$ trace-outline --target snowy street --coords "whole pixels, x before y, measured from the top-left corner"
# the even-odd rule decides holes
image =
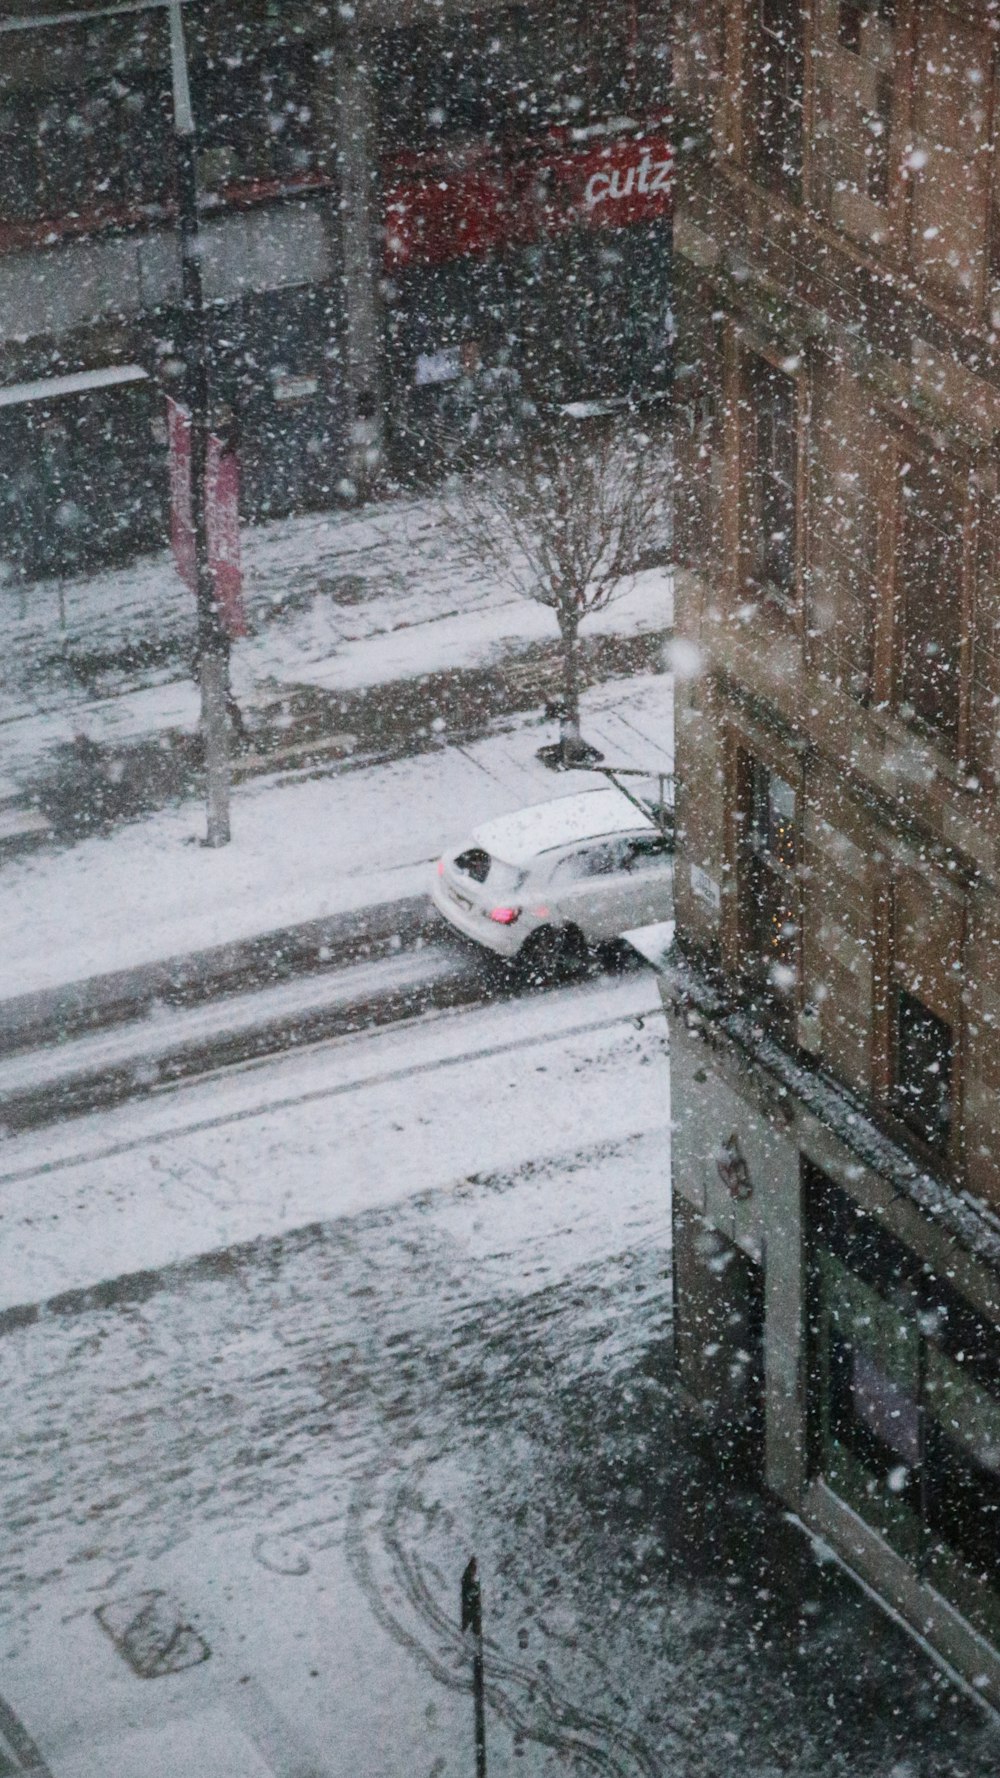
[[[1000,1778],[1000,0],[261,0],[4,0],[0,30],[0,1778]]]
[[[472,1774],[472,1709],[458,1620],[458,1577],[473,1552],[484,1576],[490,1774],[728,1775],[755,1775],[986,1778],[993,1745],[972,1706],[955,1701],[922,1656],[757,1496],[711,1476],[682,1431],[669,1366],[668,1079],[655,981],[643,972],[339,1039],[3,1143],[4,1301],[50,1306],[3,1317],[8,1456],[3,1479],[3,1699],[55,1778],[389,1778]]]
[[[404,950],[398,938],[385,955],[230,995],[206,995],[198,1004],[171,1008],[155,1001],[147,1012],[90,1034],[0,1057],[0,1119],[8,1133],[58,1121],[62,1117],[156,1091],[172,1082],[228,1064],[314,1042],[320,1038],[385,1024],[437,1007],[460,1005],[489,998],[498,988],[498,970],[431,920],[423,899],[387,904],[419,925],[415,940]]]

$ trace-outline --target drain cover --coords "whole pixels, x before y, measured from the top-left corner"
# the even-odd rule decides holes
[[[206,1641],[185,1619],[184,1610],[160,1590],[141,1592],[129,1599],[113,1601],[98,1607],[95,1616],[120,1653],[139,1677],[150,1678],[178,1672],[206,1661],[211,1651]]]

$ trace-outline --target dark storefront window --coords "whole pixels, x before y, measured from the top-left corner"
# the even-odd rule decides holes
[[[57,218],[101,217],[139,205],[165,202],[170,190],[171,173],[169,92],[156,76],[131,77],[127,80],[112,79],[94,87],[50,90],[42,96],[26,93],[7,99],[0,110],[0,220],[18,222]]]
[[[0,452],[11,469],[0,487],[0,559],[25,578],[85,572],[100,565],[125,561],[137,550],[161,547],[166,533],[166,458],[154,432],[154,423],[163,409],[150,380],[0,409]]]
[[[0,107],[0,220],[19,222],[55,219],[103,220],[168,202],[173,192],[172,101],[167,75],[130,73],[91,85],[12,95]],[[192,62],[192,97],[199,128],[199,177],[203,187],[294,175],[310,168],[315,162],[315,136],[311,100],[312,61],[309,49],[275,45],[265,56],[246,61]]]
[[[586,55],[589,77],[589,99],[592,109],[612,115],[653,113],[667,108],[669,81],[669,13],[662,0],[628,0],[618,8],[599,4],[591,8]]]
[[[388,285],[386,308],[390,366],[399,395],[391,417],[400,470],[413,458],[426,469],[461,453],[463,440],[480,453],[510,424],[515,389],[529,387],[537,397],[559,401],[654,397],[667,386],[673,335],[669,274],[662,224],[603,231],[577,230],[483,256],[458,256],[440,265],[415,265],[397,273]]]
[[[763,184],[795,200],[799,197],[802,163],[804,53],[803,36],[803,9],[799,0],[750,0],[749,34],[750,52],[745,115],[750,144],[750,165],[754,176]]]
[[[743,754],[741,770],[745,837],[740,884],[744,976],[760,1014],[783,1030],[790,1030],[794,1012],[798,969],[797,798],[793,786],[758,760]]]
[[[894,1098],[899,1115],[928,1144],[941,1151],[947,1148],[952,1122],[954,1043],[952,1027],[930,1010],[911,992],[900,990],[897,1002]]]
[[[797,584],[796,526],[797,522],[797,385],[794,377],[755,353],[746,355],[742,394],[743,420],[747,448],[743,490],[743,539],[750,589],[781,610],[790,610],[795,603]]]
[[[311,94],[315,77],[311,50],[307,46],[274,46],[262,57],[235,62],[230,59],[202,63],[193,70],[192,98],[199,125],[200,181],[206,187],[292,176],[310,169],[315,164],[315,135]]]
[[[379,105],[380,143],[383,154],[432,148],[457,137],[489,140],[516,119],[518,108],[513,48],[504,23],[498,23],[497,30],[481,41],[473,41],[467,28],[402,27],[385,33],[380,42],[376,79]]]
[[[517,355],[536,389],[549,384],[557,396],[568,399],[650,395],[666,387],[673,335],[673,322],[662,225],[653,225],[592,232],[582,227],[540,243],[522,254],[515,278]]]
[[[1000,1332],[867,1215],[817,1169],[806,1168],[806,1201],[812,1231],[814,1468],[853,1509],[984,1633],[995,1636],[1000,1628]]]
[[[522,5],[497,16],[464,17],[461,22],[405,26],[383,32],[379,45],[377,81],[381,152],[388,156],[400,150],[426,150],[457,141],[492,142],[510,135],[535,135],[554,126],[580,126],[609,117],[644,116],[667,110],[669,99],[669,16],[664,0],[628,0],[620,7],[567,5],[564,0],[538,12]]]

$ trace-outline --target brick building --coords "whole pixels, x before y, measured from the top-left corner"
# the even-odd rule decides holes
[[[1000,1707],[1000,850],[998,846],[1000,302],[997,5],[981,0],[683,0],[675,36],[678,203],[675,227],[677,512],[679,583],[677,946],[664,986],[671,1026],[678,1363],[692,1407],[723,1449],[737,1438],[779,1496],[959,1674]]]
[[[348,488],[358,434],[384,445],[394,470],[432,471],[450,423],[530,350],[558,359],[566,399],[660,393],[667,387],[669,346],[669,140],[665,133],[668,67],[665,0],[560,0],[540,6],[521,0],[359,0],[357,7],[189,0],[184,9],[195,116],[213,403],[239,429],[246,517],[335,502]],[[167,15],[162,1],[79,0],[71,9],[13,0],[0,13],[0,508],[0,562],[26,573],[70,571],[162,541],[166,492],[164,397],[177,383],[181,314]]]

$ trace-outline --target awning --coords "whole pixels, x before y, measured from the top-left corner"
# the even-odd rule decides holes
[[[70,374],[66,376],[25,382],[0,388],[0,408],[20,405],[37,401],[46,401],[60,397],[93,390],[148,380],[149,373],[140,365],[130,364],[107,367]]]

